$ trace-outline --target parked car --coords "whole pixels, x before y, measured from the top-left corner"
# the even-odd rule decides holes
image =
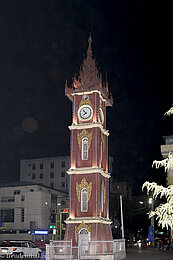
[[[31,242],[32,241],[1,241],[0,246],[0,258],[1,256],[8,257],[12,256],[17,257],[21,257],[19,258],[26,257],[35,257],[40,258],[42,254],[42,250]]]

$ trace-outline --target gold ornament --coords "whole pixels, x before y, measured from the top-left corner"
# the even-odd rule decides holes
[[[78,200],[80,203],[81,194],[81,190],[84,188],[86,188],[88,192],[88,201],[90,200],[92,188],[92,183],[91,181],[88,185],[88,183],[84,177],[81,182],[81,184],[78,184],[78,181],[76,184],[76,189]]]
[[[91,232],[91,225],[88,225],[88,226],[83,222],[78,226],[79,227],[75,226],[75,239],[77,243],[78,239],[78,234],[81,229],[85,229],[89,232]]]
[[[80,103],[78,109],[82,106],[84,105],[88,105],[92,107],[92,104],[88,96],[84,95],[82,98]]]
[[[80,151],[81,149],[81,143],[83,138],[86,137],[88,138],[88,148],[89,150],[92,138],[92,132],[88,133],[85,128],[82,132],[77,134],[78,146],[79,144]]]

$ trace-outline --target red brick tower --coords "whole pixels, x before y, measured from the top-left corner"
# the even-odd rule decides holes
[[[85,234],[88,238],[89,241],[110,241],[112,238],[110,227],[111,222],[109,218],[109,181],[110,175],[108,172],[108,140],[109,132],[105,129],[106,125],[106,106],[112,106],[113,102],[112,98],[108,90],[108,83],[103,84],[101,75],[99,74],[95,61],[92,56],[91,41],[92,43],[91,37],[89,37],[89,44],[87,52],[87,56],[84,60],[78,78],[74,77],[73,86],[69,88],[66,82],[65,90],[65,94],[73,102],[73,114],[72,125],[68,127],[71,131],[71,167],[68,171],[70,181],[69,184],[69,216],[66,222],[67,226],[66,227],[65,240],[73,240],[73,245],[78,245],[79,234]]]

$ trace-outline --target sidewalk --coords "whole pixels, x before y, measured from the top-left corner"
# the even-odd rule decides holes
[[[173,259],[173,250],[159,250],[154,248],[154,249],[151,248],[147,249],[141,249],[141,250],[133,248],[128,248],[127,251],[127,258],[125,259],[132,260],[139,260],[137,259],[144,260],[169,260]]]

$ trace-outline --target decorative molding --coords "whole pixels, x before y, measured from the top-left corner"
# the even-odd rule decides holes
[[[81,143],[83,138],[86,137],[88,138],[88,151],[89,149],[91,144],[92,136],[92,132],[88,133],[85,128],[82,132],[77,134],[77,138],[80,151],[81,149]]]
[[[86,188],[88,192],[88,201],[90,200],[92,188],[92,183],[91,181],[88,185],[88,183],[84,177],[79,185],[77,181],[76,184],[76,189],[78,200],[80,203],[81,195],[81,190],[84,188]]]
[[[85,229],[89,232],[91,232],[91,225],[89,225],[87,226],[82,220],[82,222],[79,226],[75,226],[75,239],[77,243],[78,239],[78,235],[81,229]]]
[[[111,176],[111,174],[107,172],[105,172],[102,168],[96,167],[82,167],[80,168],[70,168],[67,172],[68,175],[76,174],[80,175],[78,174],[88,174],[99,173],[104,177],[110,178]]]
[[[107,224],[109,225],[113,222],[109,219],[108,219],[101,217],[77,217],[73,218],[67,218],[64,222],[67,224],[75,224],[84,222],[87,223],[95,223],[93,224],[98,223]]]
[[[107,100],[102,97],[101,91],[97,90],[93,90],[91,91],[84,91],[75,93],[71,93],[72,96],[77,95],[86,95],[94,93],[98,93],[101,100],[107,103]]]
[[[101,131],[104,135],[109,136],[109,133],[107,129],[106,131],[100,123],[86,123],[84,124],[74,124],[70,126],[69,127],[70,130],[73,130],[78,129],[76,130],[83,129],[87,129],[96,128],[96,127],[100,128]]]

